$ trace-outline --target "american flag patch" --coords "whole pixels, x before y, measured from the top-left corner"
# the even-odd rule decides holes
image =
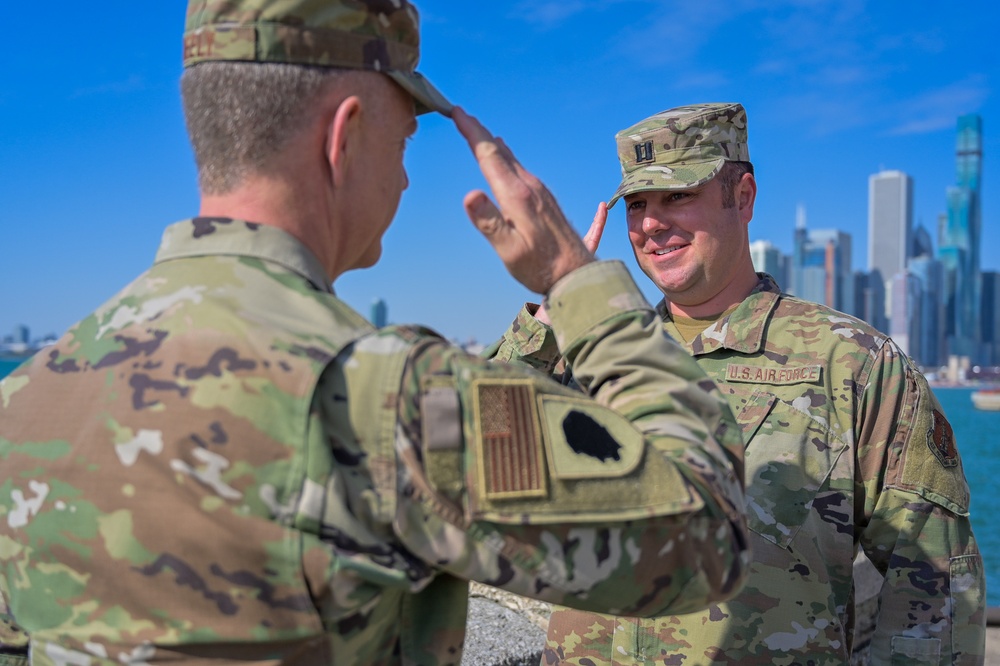
[[[481,487],[487,499],[510,499],[543,496],[547,493],[545,470],[534,391],[530,382],[508,382],[480,383],[476,395],[476,416],[480,440],[479,469]]]

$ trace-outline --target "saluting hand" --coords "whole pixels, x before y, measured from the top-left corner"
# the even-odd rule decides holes
[[[470,191],[464,198],[464,207],[471,220],[490,242],[513,277],[530,290],[540,294],[546,294],[558,280],[570,272],[594,260],[593,255],[566,219],[554,197],[540,180],[523,168],[506,145],[487,130],[473,117],[457,106],[452,114],[457,128],[467,140],[496,199],[498,206],[481,190]]]

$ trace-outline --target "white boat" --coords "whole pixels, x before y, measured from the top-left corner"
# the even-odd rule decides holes
[[[971,396],[974,405],[977,409],[991,411],[1000,411],[1000,388],[994,388],[992,389],[982,389],[974,392]]]

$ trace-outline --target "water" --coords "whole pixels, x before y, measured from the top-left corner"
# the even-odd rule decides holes
[[[970,512],[974,532],[980,549],[983,554],[987,581],[987,598],[989,606],[1000,606],[1000,521],[993,520],[989,517],[996,508],[992,503],[999,499],[998,484],[1000,477],[1000,447],[997,442],[1000,431],[1000,411],[989,412],[975,409],[971,400],[972,388],[935,388],[934,393],[938,398],[953,428],[972,496]]]
[[[0,379],[1,379],[13,371],[24,360],[22,359],[9,360],[11,359],[0,358]]]
[[[988,602],[989,606],[1000,606],[1000,521],[993,521],[989,517],[994,509],[993,502],[999,499],[998,484],[1000,477],[1000,447],[996,444],[1000,431],[1000,412],[987,412],[974,409],[971,400],[972,388],[935,388],[934,390],[952,425],[972,492],[971,520],[980,549],[984,555],[987,581]],[[0,378],[6,376],[20,364],[19,360],[0,359]]]

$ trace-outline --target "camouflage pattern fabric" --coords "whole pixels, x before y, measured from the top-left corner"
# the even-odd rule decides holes
[[[183,42],[183,67],[191,67],[203,62],[218,61],[264,62],[376,71],[388,75],[413,96],[417,103],[417,114],[435,110],[449,117],[453,106],[428,80],[415,70],[419,59],[419,21],[417,9],[406,0],[265,0],[189,0]]]
[[[667,397],[681,388],[710,381],[685,352],[664,336],[658,319],[620,262],[595,262],[565,277],[548,296],[559,350],[577,367],[583,395],[530,370],[493,363],[466,354],[426,329],[396,326],[376,331],[334,295],[316,257],[289,235],[266,225],[220,218],[197,218],[170,226],[151,269],[0,383],[0,664],[84,666],[103,664],[458,664],[461,659],[469,579],[586,610],[642,615],[696,610],[737,593],[749,564],[741,487],[734,470],[740,455],[721,446],[733,417],[711,402],[680,404]]]
[[[749,161],[749,150],[747,140],[747,115],[743,105],[736,103],[712,103],[679,107],[658,113],[616,134],[616,142],[623,180],[608,201],[609,210],[622,197],[628,194],[646,191],[688,189],[708,182],[716,176],[726,161]]]
[[[983,563],[968,520],[969,492],[951,427],[925,379],[893,342],[863,322],[820,305],[783,295],[771,277],[763,275],[755,291],[734,311],[685,345],[728,398],[746,438],[746,498],[754,561],[746,587],[736,598],[698,613],[646,619],[600,615],[566,609],[553,612],[542,664],[585,666],[651,664],[849,664],[853,645],[853,562],[860,546],[885,578],[871,651],[871,664],[983,664],[985,636],[985,589]],[[544,327],[525,318],[496,350],[496,355],[546,368],[555,366],[554,346],[544,338]],[[668,332],[680,339],[663,301],[658,308]]]

